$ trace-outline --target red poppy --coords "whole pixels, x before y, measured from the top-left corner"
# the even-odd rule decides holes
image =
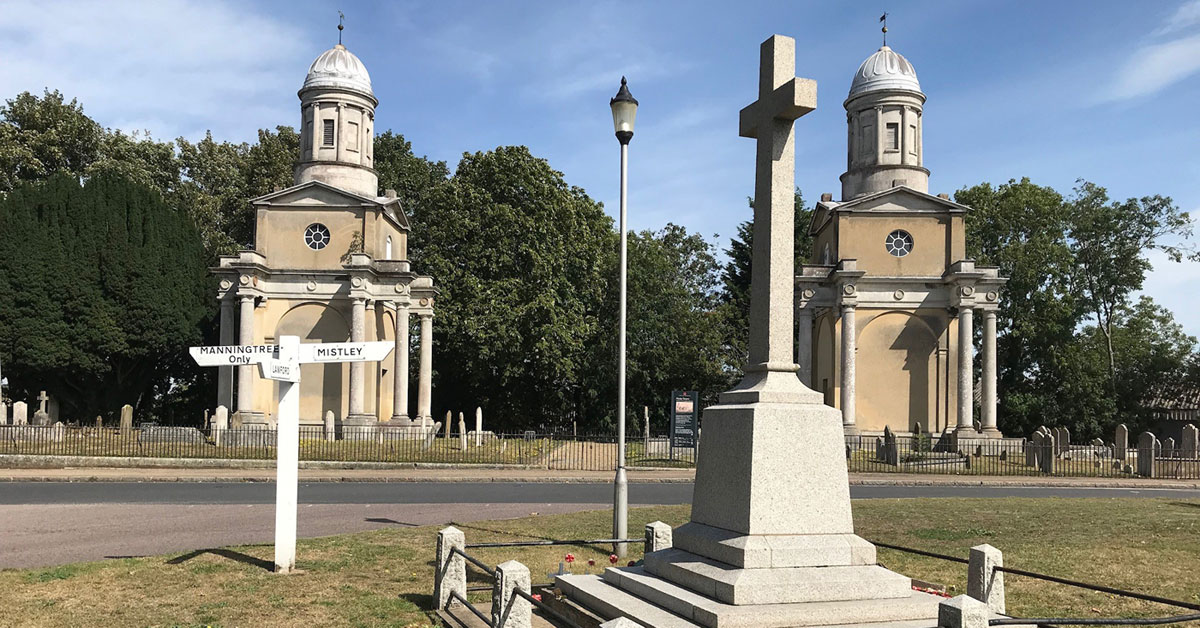
[[[530,596],[539,602],[541,602],[543,597],[539,594],[534,594]]]
[[[595,565],[595,560],[593,559],[589,559],[588,562],[588,566],[590,567],[594,567]]]
[[[635,561],[631,561],[633,560],[629,561],[628,562],[627,566],[631,567],[635,566]]]
[[[609,559],[610,563],[615,565],[618,561],[618,556],[614,554],[610,554]]]
[[[564,558],[567,563],[572,563],[575,561],[575,557],[572,553],[567,553]]]

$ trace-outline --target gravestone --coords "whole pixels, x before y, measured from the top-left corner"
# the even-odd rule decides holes
[[[899,466],[899,457],[897,437],[886,425],[883,437],[883,463],[892,466]]]
[[[1200,430],[1195,426],[1191,424],[1183,426],[1180,447],[1180,457],[1192,459],[1197,458],[1197,453],[1200,448]]]
[[[1128,448],[1128,443],[1129,429],[1123,424],[1119,424],[1116,428],[1114,438],[1114,457],[1120,460],[1124,460],[1126,456],[1126,452]]]
[[[841,412],[824,404],[823,396],[801,383],[793,357],[795,170],[794,120],[816,108],[816,82],[795,78],[795,40],[777,35],[762,43],[758,100],[740,113],[739,134],[757,139],[748,363],[743,380],[703,411],[705,436],[696,470],[690,521],[673,531],[673,547],[646,554],[641,567],[609,568],[601,575],[558,575],[554,583],[570,600],[605,617],[624,616],[646,626],[668,626],[661,609],[682,609],[706,626],[811,626],[816,616],[826,625],[866,625],[900,619],[916,622],[936,619],[941,598],[912,590],[912,580],[877,564],[875,546],[854,534]]]
[[[103,425],[103,421],[102,416],[98,415],[95,419],[95,429],[98,430],[102,429]]]
[[[482,407],[477,407],[475,414],[475,447],[481,446],[483,415]]]
[[[1147,431],[1142,433],[1139,437],[1137,443],[1137,474],[1140,476],[1150,478],[1154,477],[1155,465],[1157,454],[1156,450],[1158,443],[1157,439],[1152,433]]]
[[[436,436],[440,429],[441,423],[435,422],[430,430],[427,431],[422,444],[422,451],[427,451],[433,446]]]
[[[0,401],[0,425],[8,425],[8,416],[7,407],[6,402]]]
[[[651,436],[650,423],[648,411],[648,406],[644,406],[643,411],[644,415],[643,430],[644,450],[649,457]]]
[[[445,420],[445,437],[447,440],[451,438],[452,420],[452,412],[447,410]]]
[[[1105,445],[1104,444],[1103,440],[1099,438],[1095,438],[1091,443],[1093,447],[1102,447]]]
[[[1039,451],[1039,467],[1042,472],[1049,474],[1053,473],[1059,447],[1058,445],[1055,431],[1043,427],[1042,438],[1042,446]]]
[[[131,405],[127,404],[121,408],[120,419],[120,432],[122,436],[127,436],[132,432],[133,426],[133,409]]]
[[[1025,465],[1029,467],[1038,467],[1038,455],[1042,444],[1041,442],[1042,436],[1040,432],[1035,432],[1029,439],[1025,441]]]
[[[1062,454],[1070,451],[1070,433],[1068,428],[1064,427],[1059,427],[1055,435],[1055,439],[1057,447],[1057,453]]]
[[[21,426],[28,425],[27,404],[22,401],[13,402],[12,419],[12,424],[15,426]]]
[[[46,411],[39,409],[34,414],[32,424],[35,426],[47,426],[51,425],[50,416]]]
[[[228,409],[223,405],[219,405],[214,412],[211,419],[211,427],[214,432],[228,430],[229,428],[229,416]]]
[[[458,421],[460,445],[460,451],[466,451],[468,443],[467,438],[467,434],[464,414],[460,411]]]
[[[64,440],[66,432],[66,426],[61,422],[56,422],[49,430],[49,440],[52,442],[61,442]]]
[[[196,427],[156,426],[142,426],[138,433],[138,443],[169,443],[192,444],[203,444],[205,440],[203,434]]]
[[[336,438],[336,433],[335,416],[332,410],[326,410],[323,420],[323,436],[326,441],[334,441]]]
[[[1169,437],[1163,441],[1162,448],[1162,456],[1168,458],[1176,457],[1176,444],[1173,437]]]

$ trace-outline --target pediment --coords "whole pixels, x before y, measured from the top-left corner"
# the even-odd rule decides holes
[[[255,205],[292,206],[376,206],[380,204],[374,199],[360,196],[318,181],[310,181],[253,199],[251,203]]]
[[[836,206],[836,211],[891,213],[895,212],[947,213],[963,213],[971,208],[964,205],[903,186],[897,186],[888,190],[841,203]]]

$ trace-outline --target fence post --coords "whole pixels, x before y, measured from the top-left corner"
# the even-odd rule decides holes
[[[450,553],[455,547],[461,551],[465,549],[465,537],[463,531],[451,526],[439,531],[437,539],[437,560],[435,574],[434,596],[437,609],[445,609],[451,600],[450,593],[456,592],[465,597],[467,593],[466,586],[466,568],[465,559],[460,555]],[[456,606],[458,601],[453,601]]]
[[[940,603],[938,613],[938,628],[987,628],[990,613],[986,604],[966,595],[961,595]]]
[[[645,525],[645,544],[644,553],[649,554],[653,552],[671,548],[673,541],[673,534],[671,526],[660,521],[656,521]]]
[[[641,625],[625,617],[619,617],[600,624],[599,628],[642,628]]]
[[[497,628],[530,628],[532,624],[532,606],[529,601],[512,593],[518,588],[532,594],[530,573],[527,567],[517,561],[511,560],[496,566],[493,589],[492,610],[492,627]]]
[[[996,569],[1003,566],[1003,559],[1002,552],[991,545],[984,544],[970,548],[967,593],[970,597],[986,604],[991,612],[1003,615],[1006,611],[1004,580],[1003,572]]]

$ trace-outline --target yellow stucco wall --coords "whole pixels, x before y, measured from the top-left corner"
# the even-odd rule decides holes
[[[858,259],[858,269],[875,276],[940,276],[948,266],[948,254],[950,235],[950,221],[948,216],[922,216],[900,217],[889,215],[876,216],[868,215],[853,215],[852,219],[841,219],[838,231],[838,249],[842,258]],[[886,238],[893,231],[899,229],[906,231],[913,237],[914,245],[912,251],[904,257],[896,257],[888,252],[885,245]]]

